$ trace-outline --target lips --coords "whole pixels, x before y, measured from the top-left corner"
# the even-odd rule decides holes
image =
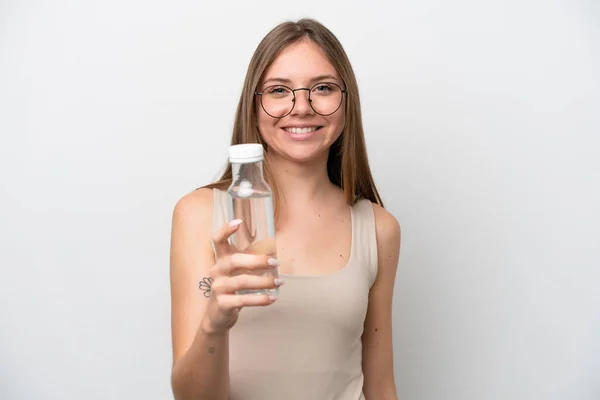
[[[314,133],[322,127],[319,126],[307,126],[303,127],[286,127],[282,128],[286,135],[292,139],[298,141],[303,141],[308,140],[316,134]]]
[[[287,132],[291,134],[297,134],[295,135],[312,133],[321,128],[320,126],[313,126],[309,127],[284,127],[283,129]]]

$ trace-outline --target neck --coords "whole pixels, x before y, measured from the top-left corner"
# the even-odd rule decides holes
[[[322,200],[326,197],[331,194],[334,185],[330,182],[327,171],[327,154],[320,158],[306,163],[298,163],[274,154],[268,154],[267,157],[272,180],[277,192],[281,195],[281,200],[280,205],[286,210],[304,208],[315,201]]]

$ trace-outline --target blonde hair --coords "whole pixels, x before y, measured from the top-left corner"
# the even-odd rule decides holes
[[[327,164],[328,175],[331,182],[342,189],[347,205],[352,205],[358,200],[364,198],[383,206],[369,167],[363,130],[358,87],[354,73],[349,60],[341,44],[331,31],[314,19],[302,19],[296,22],[283,22],[270,31],[259,44],[249,64],[245,80],[236,113],[231,144],[260,143],[268,150],[259,133],[257,121],[255,92],[265,72],[282,50],[292,44],[308,39],[320,47],[345,84],[347,92],[345,107],[346,120],[343,132],[330,148]],[[232,183],[232,167],[228,165],[219,180],[204,187],[226,190]],[[271,175],[267,158],[265,158],[264,165],[265,175],[270,184],[275,184],[268,179]]]

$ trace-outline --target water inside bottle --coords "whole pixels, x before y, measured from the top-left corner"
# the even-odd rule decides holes
[[[241,219],[243,222],[240,226],[235,234],[230,237],[230,242],[236,252],[269,255],[267,256],[276,258],[276,253],[274,219],[272,195],[267,192],[252,191],[251,195],[240,196],[234,189],[228,192],[230,219]],[[273,268],[269,267],[263,270],[241,270],[236,273],[240,274],[254,274],[278,277],[278,268]],[[278,289],[269,289],[267,290],[243,290],[236,292],[239,294],[259,294],[278,295]]]

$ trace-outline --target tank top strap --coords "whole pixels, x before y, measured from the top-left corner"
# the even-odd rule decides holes
[[[212,234],[216,233],[216,231],[222,227],[228,220],[227,211],[227,192],[219,189],[213,188],[213,207],[212,230]],[[212,248],[214,253],[216,254],[216,250],[213,242],[211,241]]]
[[[213,233],[219,229],[226,223],[228,218],[227,213],[227,192],[225,191],[214,188],[213,191]]]
[[[363,268],[366,268],[369,278],[369,287],[371,287],[375,281],[377,275],[378,265],[378,254],[375,219],[373,205],[369,199],[361,199],[356,202],[352,208],[353,218],[352,226],[353,232],[353,244],[352,248],[353,256]]]

